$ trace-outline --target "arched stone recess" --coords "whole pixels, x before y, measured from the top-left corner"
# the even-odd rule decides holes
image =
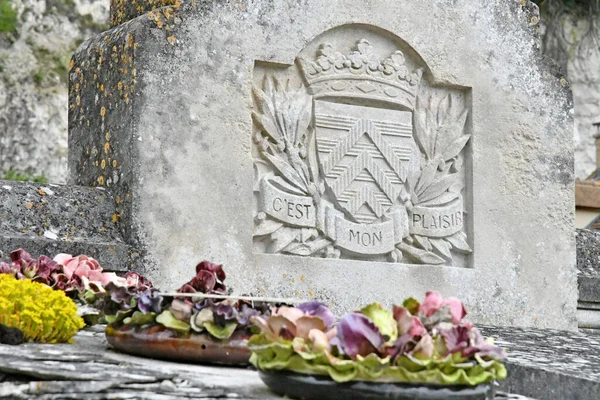
[[[255,227],[253,239],[255,253],[397,262],[405,264],[469,267],[472,253],[471,166],[470,140],[472,136],[470,88],[434,84],[432,75],[422,58],[403,40],[380,28],[365,25],[351,24],[333,28],[315,38],[299,53],[293,65],[283,65],[256,60],[253,78],[253,137],[252,152],[255,168]]]

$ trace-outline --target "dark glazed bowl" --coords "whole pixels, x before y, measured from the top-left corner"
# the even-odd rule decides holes
[[[249,360],[251,353],[247,346],[247,340],[249,335],[244,332],[235,332],[230,339],[222,341],[215,339],[205,333],[196,333],[178,336],[171,331],[161,327],[142,328],[125,325],[120,327],[115,327],[108,325],[106,329],[106,337],[110,345],[122,352],[133,355],[172,361],[177,361],[244,366],[249,364]]]
[[[307,375],[284,372],[269,372],[259,371],[260,378],[274,393],[294,399],[311,400],[379,400],[383,399],[394,400],[494,400],[494,389],[493,384],[484,384],[473,387],[465,386],[442,386],[438,385],[393,383],[362,382],[358,381],[343,383],[337,383],[329,378],[324,376]]]

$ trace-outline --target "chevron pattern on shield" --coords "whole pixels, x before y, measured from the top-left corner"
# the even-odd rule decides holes
[[[385,213],[397,200],[411,168],[415,165],[416,149],[412,129],[412,113],[408,111],[391,110],[343,104],[317,100],[315,106],[316,140],[320,166],[327,185],[331,190],[339,204],[343,208],[359,223],[371,223],[382,217]]]

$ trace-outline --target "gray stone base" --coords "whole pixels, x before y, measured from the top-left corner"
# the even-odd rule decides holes
[[[123,240],[116,223],[120,217],[116,211],[115,202],[112,196],[102,189],[73,186],[51,185],[9,181],[0,181],[0,259],[6,258],[11,251],[22,248],[35,257],[42,255],[53,256],[58,253],[81,254],[89,255],[99,260],[104,269],[112,271],[125,271],[132,268],[130,261],[137,256]]]

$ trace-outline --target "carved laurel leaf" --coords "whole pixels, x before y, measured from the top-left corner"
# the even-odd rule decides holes
[[[418,196],[420,202],[425,202],[436,198],[441,195],[448,190],[448,188],[456,182],[458,178],[458,174],[454,173],[454,174],[445,175],[438,178]]]
[[[451,152],[447,149],[454,144],[458,140],[462,137],[465,130],[466,119],[468,115],[468,110],[466,109],[455,119],[451,121],[448,115],[444,124],[440,126],[437,133],[438,141],[435,150],[436,155],[445,155]],[[444,158],[446,160],[456,156],[460,153],[461,148],[452,157]]]
[[[413,237],[418,244],[425,250],[430,251],[432,250],[432,246],[428,238],[418,235],[414,235]]]
[[[323,238],[318,239],[307,243],[302,243],[294,242],[287,246],[283,251],[287,253],[296,255],[307,256],[312,255],[326,248],[332,242],[327,239]]]
[[[445,122],[446,117],[452,106],[452,99],[449,93],[448,95],[442,98],[438,104],[437,111],[437,126],[443,126]]]
[[[431,146],[431,142],[430,133],[427,125],[427,111],[423,111],[425,112],[415,113],[414,118],[415,134],[415,139],[421,150],[428,160],[431,159],[432,153],[430,152]]]
[[[431,238],[429,239],[434,248],[441,254],[448,259],[452,260],[451,248],[450,244],[443,239],[439,238]]]
[[[269,235],[273,233],[283,226],[283,223],[270,219],[264,219],[260,224],[255,227],[253,235],[258,236]]]
[[[261,129],[263,133],[267,134],[275,143],[279,143],[280,139],[278,131],[274,124],[272,119],[260,114],[253,111],[252,116]]]
[[[424,264],[440,265],[445,263],[445,260],[432,252],[431,252],[411,246],[405,243],[401,243],[396,246],[402,251],[402,252],[410,258],[419,263]]]
[[[299,237],[301,230],[285,226],[283,226],[280,228],[272,234],[271,233],[271,238],[273,241],[269,247],[269,252],[274,253],[278,253]]]
[[[460,192],[446,192],[441,195],[431,200],[423,202],[419,202],[418,206],[428,206],[428,207],[445,205],[446,204],[458,198]]]
[[[457,156],[462,150],[470,139],[470,135],[463,135],[457,139],[444,150],[442,154],[444,160],[447,161]]]
[[[291,166],[284,160],[276,155],[265,152],[263,154],[286,180],[286,181],[300,190],[304,193],[308,194],[306,184],[305,186],[304,181],[301,176],[297,173],[295,169]]]
[[[425,166],[421,172],[421,174],[415,188],[415,193],[418,195],[428,188],[433,180],[435,176],[438,166],[438,162],[432,159],[429,164]]]
[[[465,233],[460,231],[453,235],[445,238],[452,246],[460,252],[464,254],[471,254],[472,250],[466,241],[467,237]]]

